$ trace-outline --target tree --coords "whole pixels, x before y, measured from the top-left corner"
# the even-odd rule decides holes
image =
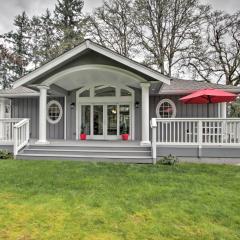
[[[89,25],[89,29],[88,33],[91,38],[102,45],[107,47],[111,49],[124,56],[129,57],[133,55],[134,49],[136,45],[136,39],[132,30],[133,28],[133,5],[131,0],[110,0],[104,2],[102,7],[97,8],[94,12],[90,18]]]
[[[3,44],[0,44],[0,84],[1,88],[5,88],[3,89],[10,87],[11,84],[16,78],[15,66],[17,65],[20,67],[24,64],[21,57],[17,56],[17,55],[10,52],[9,51]]]
[[[216,11],[207,16],[207,23],[206,33],[202,37],[201,41],[195,49],[196,50],[189,59],[188,66],[192,67],[195,73],[202,78],[208,81],[214,81],[227,84],[228,85],[233,85],[237,86],[240,82],[240,11],[232,15],[226,14],[224,12]]]
[[[45,13],[40,16],[34,16],[31,20],[31,27],[30,31],[31,39],[31,57],[34,64],[34,68],[36,68],[49,61],[56,57],[56,56],[60,54],[59,52],[58,54],[58,37],[57,30],[54,23],[54,19],[52,17],[51,12],[47,9]]]
[[[33,16],[30,22],[30,30],[29,30],[31,38],[30,41],[30,51],[31,61],[33,62],[34,68],[35,69],[39,67],[41,63],[40,48],[41,36],[42,38],[41,33],[42,29],[41,28],[41,19],[37,16]]]
[[[27,68],[30,61],[29,46],[30,37],[29,34],[29,19],[25,12],[21,14],[16,16],[14,20],[14,25],[17,30],[6,33],[0,37],[3,43],[1,49],[2,56],[0,70],[4,83],[5,81],[4,85],[8,85],[12,81],[22,76],[28,72]]]
[[[136,0],[135,7],[135,32],[140,41],[140,44],[146,52],[145,59],[145,63],[148,65],[159,69],[161,73],[171,76],[173,72],[173,67],[181,69],[184,60],[188,55],[196,38],[198,38],[200,34],[200,27],[205,19],[205,15],[209,8],[208,6],[199,4],[198,0]],[[175,71],[174,74],[178,74]]]
[[[63,52],[72,48],[77,45],[84,39],[84,35],[83,28],[85,24],[86,21],[82,13],[83,5],[84,7],[84,2],[81,0],[58,0],[57,4],[56,4],[54,12],[55,16],[55,22],[57,30],[58,37],[59,43],[60,41],[59,52]]]

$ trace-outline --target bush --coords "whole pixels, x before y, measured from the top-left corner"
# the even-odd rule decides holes
[[[9,152],[5,150],[0,150],[0,159],[9,159],[13,158],[13,157],[12,153]]]
[[[168,156],[162,157],[158,162],[159,164],[168,165],[176,165],[174,164],[178,163],[178,158],[174,156],[170,155]]]

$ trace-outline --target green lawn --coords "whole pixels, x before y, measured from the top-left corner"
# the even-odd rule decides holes
[[[73,162],[49,161],[0,161],[0,239],[28,240],[37,239],[35,240],[48,239],[52,240],[79,239],[89,240],[142,239],[166,239],[195,240],[199,239],[214,240],[219,239],[223,240],[240,239],[240,167],[234,166],[224,166],[181,164],[174,167],[168,166],[96,164]]]

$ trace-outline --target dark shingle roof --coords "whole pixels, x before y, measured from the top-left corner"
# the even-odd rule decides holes
[[[0,95],[1,97],[8,96],[8,97],[11,96],[35,96],[36,94],[36,97],[39,93],[36,91],[26,87],[21,86],[19,87],[18,87],[14,89],[1,89],[0,91]]]
[[[240,93],[240,87],[238,87],[227,85],[218,84],[210,83],[203,81],[189,80],[177,79],[175,78],[171,80],[171,84],[170,85],[164,84],[163,83],[158,92],[157,87],[154,92],[156,94],[161,94],[165,95],[170,94],[184,94],[191,93],[198,90],[209,88],[221,89],[226,91],[231,92]]]

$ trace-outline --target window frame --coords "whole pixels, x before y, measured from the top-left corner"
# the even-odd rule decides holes
[[[172,116],[169,118],[175,118],[177,113],[176,107],[175,103],[170,99],[167,98],[160,100],[157,105],[156,110],[156,114],[157,118],[163,118],[160,114],[159,109],[160,111],[160,108],[163,103],[167,103],[171,105],[172,109]]]
[[[63,110],[62,106],[59,101],[55,100],[52,100],[48,102],[47,107],[47,121],[51,124],[55,124],[59,123],[62,118],[63,114]],[[59,111],[59,115],[57,119],[56,120],[52,120],[49,115],[49,109],[53,104],[57,105],[59,109],[60,113]]]

